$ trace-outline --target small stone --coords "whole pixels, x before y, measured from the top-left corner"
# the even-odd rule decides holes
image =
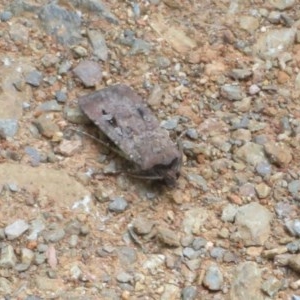
[[[12,192],[18,192],[19,190],[18,185],[15,183],[8,183],[7,185],[8,189]]]
[[[59,145],[57,148],[57,152],[64,156],[69,157],[74,155],[74,154],[79,152],[82,146],[82,142],[79,140],[68,140],[64,139]]]
[[[164,288],[164,292],[162,294],[160,298],[160,300],[172,300],[179,299],[180,295],[180,290],[178,286],[173,284],[166,284],[162,287]]]
[[[59,61],[59,57],[53,54],[48,53],[46,54],[42,57],[41,61],[44,67],[49,68],[47,67],[55,66]]]
[[[158,58],[157,56],[156,62],[156,66],[161,69],[164,69],[170,66],[171,64],[171,60],[170,62],[169,58],[163,56],[159,56]]]
[[[8,240],[12,240],[17,238],[22,235],[22,234],[28,230],[29,226],[27,222],[21,219],[18,219],[13,223],[7,226],[4,230]]]
[[[290,268],[298,273],[300,273],[300,254],[295,254],[297,255],[292,255],[289,259],[288,261],[288,265]]]
[[[188,173],[187,175],[187,179],[190,183],[199,188],[203,191],[206,192],[208,189],[206,180],[200,175],[196,174]]]
[[[57,228],[57,229],[45,231],[43,233],[44,239],[48,242],[52,242],[54,243],[59,241],[64,238],[65,234],[65,233],[64,229],[60,228]]]
[[[100,66],[97,62],[85,60],[79,63],[73,70],[74,74],[80,79],[85,86],[86,87],[92,87],[94,86],[101,81],[102,77],[102,71]]]
[[[93,50],[93,54],[103,61],[107,61],[108,57],[108,48],[106,44],[105,39],[101,32],[96,30],[90,30],[87,32],[88,36],[88,37],[92,45]]]
[[[270,195],[271,189],[268,185],[262,182],[262,183],[259,184],[255,186],[255,188],[258,198],[262,199],[266,198]]]
[[[212,291],[218,291],[222,289],[223,283],[223,275],[218,266],[216,265],[212,265],[210,266],[209,266],[205,273],[205,275],[203,281],[203,285]]]
[[[8,11],[4,11],[0,13],[0,19],[2,22],[6,22],[10,20],[13,16],[12,12]]]
[[[109,203],[108,209],[113,212],[117,212],[119,213],[125,211],[128,206],[128,204],[126,200],[122,197],[114,197],[110,200],[112,201]]]
[[[161,127],[166,129],[169,130],[174,130],[178,125],[178,118],[176,117],[170,119],[169,120],[163,121],[162,121],[160,125]]]
[[[295,4],[295,0],[269,0],[269,3],[277,9],[282,10],[284,10],[290,8]]]
[[[34,258],[34,252],[31,250],[27,248],[22,248],[21,253],[21,262],[26,265],[30,266]]]
[[[3,295],[7,295],[11,294],[13,289],[12,285],[13,283],[7,279],[3,277],[1,277],[0,280],[0,294]]]
[[[116,278],[118,282],[123,283],[128,283],[132,282],[133,278],[133,276],[128,273],[124,272],[122,272],[118,274]]]
[[[0,119],[0,138],[3,137],[1,138],[14,137],[18,130],[18,121],[15,119]]]
[[[78,235],[73,234],[70,236],[69,243],[70,247],[75,248],[77,246],[79,239]]]
[[[40,291],[49,291],[57,293],[55,292],[62,290],[63,290],[64,284],[63,285],[63,280],[61,279],[50,278],[41,276],[36,276],[35,280],[35,284],[36,288]]]
[[[141,217],[135,220],[134,220],[133,224],[133,228],[136,233],[140,235],[144,235],[150,233],[155,223],[147,219]]]
[[[241,80],[246,79],[250,77],[252,75],[252,71],[249,69],[232,69],[229,74],[232,78],[238,80],[236,79]]]
[[[200,250],[200,249],[205,247],[207,244],[208,243],[206,239],[200,237],[196,237],[198,238],[195,238],[192,244],[193,248],[196,250]]]
[[[51,116],[47,114],[43,114],[39,116],[34,122],[38,129],[40,133],[44,136],[48,138],[52,138],[54,135],[56,133],[60,131],[58,125],[55,124],[52,120]]]
[[[270,142],[264,145],[264,149],[271,162],[279,166],[280,167],[286,167],[291,161],[293,157],[292,156],[291,150],[284,144],[272,142]]]
[[[290,234],[292,234],[294,236],[300,236],[300,221],[299,219],[296,219],[292,220],[287,220],[285,221],[285,225]]]
[[[235,218],[235,223],[238,227],[238,231],[234,234],[233,234],[231,238],[236,239],[234,238],[241,239],[247,246],[261,246],[268,238],[271,230],[270,225],[272,218],[272,214],[263,206],[254,202],[243,206],[239,208]]]
[[[80,46],[74,46],[72,49],[72,50],[77,58],[82,58],[88,56],[88,52],[87,49],[79,45]]]
[[[238,211],[238,206],[233,204],[227,204],[224,208],[222,212],[221,220],[225,222],[233,222]]]
[[[174,247],[179,247],[180,245],[179,237],[178,236],[175,232],[171,230],[166,228],[160,227],[158,230],[158,237],[161,242],[169,246]]]
[[[240,264],[236,267],[236,271],[234,272],[233,277],[231,284],[231,288],[230,292],[229,299],[234,300],[239,300],[243,299],[252,300],[264,300],[265,298],[261,291],[261,271],[255,262],[245,262]]]
[[[240,161],[242,161],[254,166],[262,162],[266,162],[267,160],[263,150],[263,146],[257,144],[252,142],[248,142],[241,147],[236,150],[234,154],[234,159]]]
[[[58,74],[62,75],[67,74],[67,72],[71,69],[72,65],[73,64],[69,61],[63,61],[60,66],[58,70]]]
[[[220,92],[223,97],[229,100],[235,101],[239,101],[243,99],[246,95],[245,94],[242,90],[240,86],[236,85],[226,84],[221,87],[221,91]]]
[[[193,286],[191,286],[187,287],[183,288],[183,289],[181,293],[182,300],[196,300],[197,294],[198,296],[197,288]]]
[[[60,90],[59,90],[55,92],[55,96],[56,100],[60,103],[65,103],[67,99],[67,94],[64,92]]]
[[[165,262],[165,256],[161,254],[152,254],[147,256],[147,260],[143,263],[142,267],[145,269],[149,270],[152,275],[154,275],[163,270],[163,269]]]
[[[12,246],[11,245],[7,245],[3,247],[1,251],[0,264],[0,268],[11,268],[15,267],[17,260],[17,258],[14,252],[14,250]]]
[[[58,104],[56,100],[49,100],[51,101],[47,101],[38,106],[37,111],[40,112],[49,112],[51,111],[58,112],[62,111],[62,107]]]
[[[295,180],[291,181],[288,185],[288,189],[291,194],[295,197],[297,197],[299,195],[300,189],[300,180]]]
[[[90,124],[91,122],[89,119],[82,111],[79,107],[79,106],[73,108],[71,107],[66,106],[64,110],[64,118],[68,121],[75,124]]]
[[[197,130],[194,128],[188,128],[186,132],[186,136],[193,140],[197,140],[199,136]]]
[[[272,169],[271,165],[267,162],[259,162],[256,166],[255,168],[257,172],[260,176],[264,176],[263,177],[271,174]]]
[[[278,279],[274,277],[271,277],[269,278],[263,282],[262,286],[262,290],[269,296],[272,298],[274,298],[279,291],[283,286],[283,282],[278,280]]]
[[[39,86],[41,82],[43,77],[42,73],[36,70],[33,70],[25,75],[25,82],[35,87],[37,87]]]

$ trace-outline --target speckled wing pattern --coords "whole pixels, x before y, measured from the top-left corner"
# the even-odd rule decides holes
[[[78,101],[80,107],[83,111],[124,153],[128,159],[136,163],[143,172],[160,166],[166,168],[181,160],[181,154],[176,145],[170,138],[168,131],[160,127],[157,119],[138,94],[129,87],[123,84],[117,84],[94,92],[79,98]]]

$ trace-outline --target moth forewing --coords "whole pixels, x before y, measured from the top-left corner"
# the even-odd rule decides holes
[[[129,87],[122,84],[117,84],[78,98],[78,102],[80,107],[83,111],[98,127],[103,132],[107,135],[110,140],[116,144],[125,155],[128,160],[132,161],[145,176],[148,174],[149,178],[163,180],[167,183],[176,180],[178,176],[178,168],[180,165],[182,155],[173,141],[170,139],[168,131],[159,126],[159,122],[152,112],[144,102],[142,98]]]

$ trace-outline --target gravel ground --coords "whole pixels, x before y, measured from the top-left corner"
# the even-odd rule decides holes
[[[123,1],[93,0],[48,1],[43,0],[2,0],[0,4],[0,203],[0,299],[88,299],[235,300],[300,299],[300,219],[299,215],[300,187],[300,104],[300,3],[295,0],[244,1],[150,0]],[[82,132],[105,140],[105,136],[80,111],[77,101],[78,97],[116,83],[128,85],[143,97],[174,141],[179,137],[183,148],[183,167],[175,188],[164,187],[156,182],[131,177],[119,172],[126,164],[123,159]]]

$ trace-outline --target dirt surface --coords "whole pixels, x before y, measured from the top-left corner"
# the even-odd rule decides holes
[[[300,119],[300,4],[294,0],[242,1],[187,1],[183,0],[109,1],[85,0],[59,1],[3,0],[0,4],[0,215],[0,299],[162,299],[208,299],[221,300],[300,299],[300,220],[299,216],[300,184],[299,160]],[[87,135],[109,142],[79,109],[77,99],[81,96],[117,83],[128,85],[144,99],[174,142],[179,136],[183,149],[183,166],[176,187],[169,188],[157,182],[128,176],[126,160]]]

